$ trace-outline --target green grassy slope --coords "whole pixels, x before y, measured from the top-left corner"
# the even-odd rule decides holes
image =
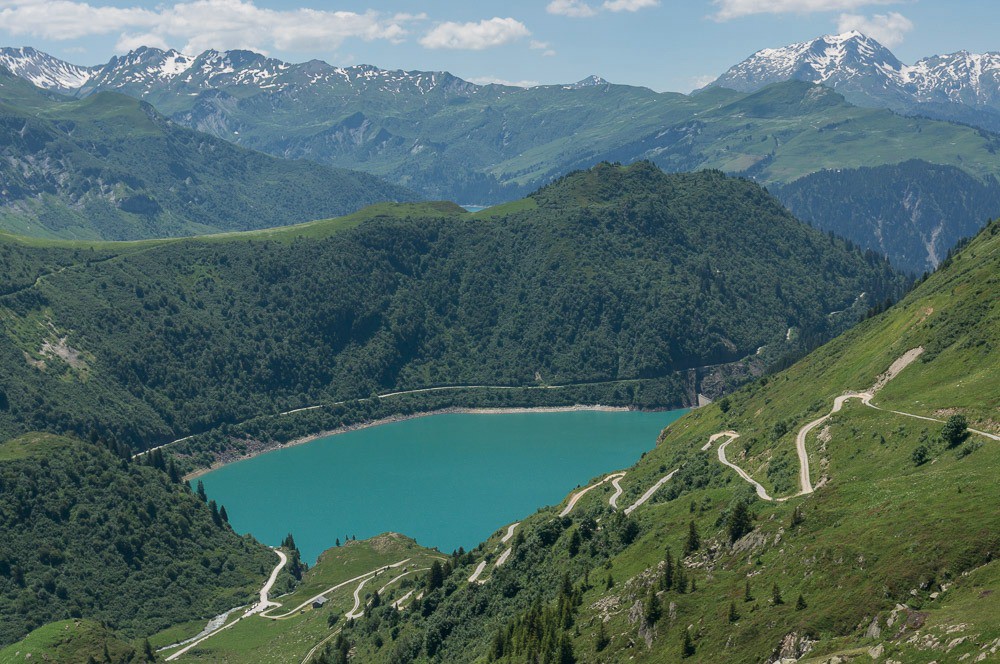
[[[761,345],[783,350],[790,326],[815,339],[835,332],[870,305],[898,292],[904,281],[879,258],[861,253],[796,221],[757,185],[712,172],[670,176],[643,162],[628,168],[605,165],[571,176],[540,191],[523,203],[472,215],[446,204],[375,208],[344,219],[263,233],[124,245],[98,245],[71,264],[0,300],[0,360],[5,368],[0,381],[8,406],[0,410],[0,432],[51,429],[112,436],[138,447],[285,410],[391,391],[441,385],[529,385],[667,378],[659,406],[691,399],[678,371],[756,356]],[[34,247],[18,245],[11,255],[36,261]],[[59,245],[43,249],[64,256],[80,247]],[[635,395],[619,394],[613,398],[628,404]]]
[[[825,662],[835,655],[871,662],[870,650],[904,663],[994,658],[1000,637],[997,615],[998,568],[994,558],[1000,531],[995,478],[1000,466],[1000,444],[974,433],[952,448],[941,437],[942,425],[888,412],[894,410],[941,419],[960,412],[977,428],[1000,434],[1000,298],[1000,223],[994,223],[890,311],[866,321],[788,369],[733,394],[724,402],[694,411],[667,429],[654,449],[626,473],[619,505],[629,505],[672,468],[680,471],[628,519],[609,509],[610,482],[585,495],[567,518],[557,518],[558,508],[543,509],[522,522],[510,560],[483,587],[463,584],[449,594],[426,596],[434,608],[405,613],[396,638],[363,623],[344,635],[367,661],[531,661],[571,651],[577,662],[681,661],[687,633],[694,662],[765,662],[785,656]],[[900,355],[919,346],[926,351],[874,397],[880,411],[852,401],[807,438],[816,493],[797,498],[795,434],[802,425],[828,412],[836,395],[868,388]],[[716,459],[716,449],[702,450],[711,434],[732,429],[742,434],[727,455],[786,503],[757,500],[750,486]],[[494,560],[503,545],[491,538],[455,572],[458,579],[468,575],[480,559]],[[740,504],[749,506],[752,531],[731,543],[728,527]],[[689,579],[683,592],[665,582],[664,561],[667,549]],[[691,522],[701,535],[698,548],[684,552]],[[925,446],[928,459],[918,465],[913,450]],[[783,602],[773,603],[775,586]]]
[[[122,640],[106,627],[95,621],[76,619],[70,619],[45,625],[35,630],[21,641],[0,649],[0,664],[18,664],[30,662],[64,662],[68,663],[109,662],[114,664],[130,662],[143,663],[156,661],[145,656],[144,648],[132,645]]]
[[[386,569],[365,582],[357,595],[365,606],[360,609],[388,627],[395,621],[390,604],[423,587],[431,564],[449,563],[449,557],[419,546],[407,537],[388,533],[363,541],[352,541],[324,552],[314,567],[307,572],[294,592],[280,597],[281,606],[266,613],[240,622],[197,645],[182,656],[181,661],[214,662],[254,662],[279,664],[302,661],[315,646],[320,654],[328,643],[331,649],[337,646],[336,637],[349,621],[345,615],[355,607],[354,594],[361,582],[357,578],[390,565],[407,561],[398,567]],[[310,600],[322,592],[329,602],[315,609]],[[380,606],[368,607],[378,591]],[[164,640],[159,634],[150,638],[153,644]],[[163,656],[171,656],[177,649],[163,650]],[[303,607],[288,616],[290,611],[299,606]],[[413,598],[412,594],[405,601],[404,606]],[[279,616],[275,620],[265,616]]]
[[[46,93],[0,69],[0,141],[3,166],[0,170],[0,229],[39,237],[124,240],[263,228],[344,214],[379,201],[416,199],[414,193],[366,174],[299,161],[287,161],[236,147],[224,141],[180,127],[157,114],[148,104],[114,93],[103,93],[76,101]]]
[[[0,611],[0,644],[10,644],[44,623],[54,620],[84,617],[100,621],[133,639],[179,622],[212,615],[249,601],[274,565],[274,554],[251,539],[238,537],[223,521],[215,522],[208,506],[166,473],[147,466],[127,463],[100,445],[42,434],[33,434],[0,443]],[[67,631],[83,627],[66,622]],[[0,661],[11,655],[7,650],[0,654]],[[87,661],[65,658],[54,661]]]

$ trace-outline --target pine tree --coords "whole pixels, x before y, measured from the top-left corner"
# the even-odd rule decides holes
[[[661,602],[652,588],[648,591],[644,606],[644,616],[646,623],[654,626],[661,616]]]
[[[735,602],[731,602],[729,609],[728,617],[729,623],[734,623],[738,621],[740,617],[735,606]]]
[[[439,561],[435,560],[431,565],[426,580],[427,591],[430,592],[442,587],[444,580],[444,571],[442,566]]]
[[[599,621],[597,631],[595,637],[595,648],[597,652],[601,652],[606,648],[610,641],[607,635],[603,619]]]
[[[744,602],[750,602],[754,600],[754,599],[751,593],[751,585],[749,579],[746,582],[744,598]]]
[[[799,594],[796,603],[796,610],[800,611],[806,609],[807,605],[802,594]]]
[[[695,654],[695,646],[691,637],[689,629],[685,629],[681,650],[681,658],[687,658]]]
[[[683,554],[686,556],[698,550],[700,546],[700,537],[695,523],[692,519],[689,523],[689,531]]]
[[[559,641],[559,647],[558,664],[575,664],[576,660],[571,641],[570,640],[568,634],[563,633]]]
[[[579,530],[574,530],[571,536],[568,548],[569,557],[575,557],[579,552],[582,540]]]
[[[669,590],[673,587],[674,577],[674,566],[670,549],[667,548],[665,556],[665,565],[664,574],[661,580],[661,586],[663,590]]]
[[[488,655],[490,661],[496,661],[502,658],[505,654],[504,647],[504,638],[502,630],[498,630],[493,637]]]
[[[678,558],[676,564],[674,579],[674,586],[677,592],[682,594],[686,592],[688,584],[687,574],[680,558]]]
[[[795,528],[801,524],[804,520],[804,516],[800,506],[796,506],[793,511],[790,524],[790,528]]]
[[[181,476],[178,468],[174,459],[172,457],[169,463],[168,470],[168,474],[171,482],[176,483],[181,483]]]
[[[745,502],[740,500],[735,505],[730,515],[728,530],[730,541],[734,543],[753,529],[752,518]]]
[[[219,509],[219,515],[223,522],[228,523],[229,519],[228,514],[224,505],[221,505]]]
[[[775,582],[772,589],[772,603],[775,605],[780,605],[784,603],[778,586]]]
[[[209,507],[211,515],[212,520],[216,526],[221,527],[222,525],[222,520],[218,508],[216,501],[214,499],[209,501]]]
[[[204,486],[203,481],[199,480],[196,486],[196,494],[203,502],[207,502],[207,495]]]

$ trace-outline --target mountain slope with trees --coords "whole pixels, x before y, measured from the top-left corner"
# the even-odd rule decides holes
[[[605,165],[571,175],[517,203],[472,215],[453,205],[381,206],[352,217],[267,232],[162,242],[38,247],[8,242],[12,263],[53,260],[49,274],[0,299],[3,410],[0,423],[4,436],[37,429],[114,439],[141,449],[170,439],[292,409],[393,391],[444,385],[545,385],[640,379],[668,379],[668,390],[647,406],[691,403],[680,379],[692,368],[759,357],[762,345],[781,353],[793,327],[802,343],[815,343],[846,327],[870,307],[900,293],[907,281],[872,252],[862,253],[797,221],[758,185],[714,172],[669,176],[646,162],[627,167]],[[68,253],[77,257],[67,268],[54,268]],[[23,268],[22,285],[39,269]],[[630,404],[633,396],[619,393],[615,402]]]
[[[496,566],[506,528],[471,551],[453,556],[454,572],[402,614],[381,608],[341,633],[338,641],[366,662],[505,662],[818,661],[976,661],[993,659],[1000,644],[1000,568],[995,556],[1000,526],[994,478],[1000,467],[1000,444],[965,427],[1000,434],[1000,297],[1000,223],[994,222],[897,305],[855,327],[785,371],[760,380],[717,403],[690,413],[666,429],[655,448],[624,474],[619,505],[630,504],[668,472],[678,470],[649,501],[627,516],[608,505],[614,488],[607,481],[586,494],[571,511],[548,507],[520,522],[502,568]],[[874,409],[854,399],[806,438],[816,492],[797,496],[795,438],[800,426],[829,411],[836,396],[870,388],[890,366],[913,349],[922,349],[920,356],[875,394]],[[719,462],[709,437],[723,431],[737,431],[741,438],[727,450],[728,457],[785,502],[761,501],[750,484]],[[484,585],[465,581],[482,559],[492,571]],[[342,661],[332,648],[313,662]]]
[[[35,88],[0,66],[0,229],[40,237],[127,240],[271,227],[349,213],[374,202],[416,200],[417,194],[369,175],[301,161],[289,161],[254,152],[180,126],[159,115],[150,105],[116,93],[103,93],[77,101]]]
[[[127,449],[119,448],[125,459],[103,445],[42,434],[32,434],[0,443],[0,570],[0,646],[16,641],[43,623],[70,618],[96,620],[132,639],[196,618],[208,618],[238,605],[249,603],[274,564],[274,553],[252,539],[235,535],[223,517],[224,509],[200,499],[181,483],[175,469],[159,458],[146,460],[160,467],[129,461]]]

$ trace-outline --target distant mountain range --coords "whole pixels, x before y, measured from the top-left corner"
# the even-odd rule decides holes
[[[520,198],[570,171],[605,161],[628,163],[646,159],[671,172],[711,168],[753,179],[768,187],[798,215],[821,229],[831,230],[890,257],[897,266],[916,273],[933,268],[956,241],[997,213],[993,206],[1000,196],[1000,137],[981,129],[926,118],[934,114],[951,120],[990,115],[986,102],[998,87],[985,66],[993,56],[977,57],[982,67],[975,81],[980,106],[958,102],[920,102],[917,119],[874,107],[889,105],[903,113],[912,111],[901,86],[878,83],[878,76],[895,81],[934,69],[931,59],[907,69],[875,41],[854,33],[759,53],[698,94],[658,93],[645,88],[611,84],[595,75],[574,84],[527,88],[474,84],[444,72],[390,71],[367,65],[339,67],[319,61],[291,64],[248,51],[207,51],[196,56],[142,47],[98,67],[77,67],[30,48],[2,50],[3,65],[48,90],[88,97],[99,92],[120,92],[150,103],[173,122],[267,154],[369,172],[430,198],[477,204],[494,204]],[[879,171],[879,181],[906,181],[906,191],[872,185],[859,168],[899,168],[908,164],[901,172]],[[862,86],[897,90],[883,102],[856,91]],[[826,204],[831,193],[850,208]],[[812,186],[807,178],[820,178],[824,186]],[[928,101],[931,84],[921,84]]]
[[[103,93],[76,100],[39,89],[0,68],[0,230],[26,235],[61,238],[130,240],[262,228],[348,214],[372,203],[419,199],[418,194],[370,175],[306,162],[277,159],[177,125],[160,115],[149,104],[120,94]],[[73,76],[71,69],[32,69],[37,78],[52,81],[57,71]]]
[[[835,89],[855,104],[888,108],[907,114],[919,114],[941,119],[961,121],[995,131],[1000,129],[1000,52],[978,54],[965,51],[922,58],[913,65],[905,65],[890,51],[875,40],[856,31],[836,35],[830,35],[780,48],[763,49],[732,68],[710,85],[751,93],[775,82],[797,80],[824,85]]]

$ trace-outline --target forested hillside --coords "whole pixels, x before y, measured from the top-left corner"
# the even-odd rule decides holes
[[[180,483],[177,473],[123,460],[101,445],[42,434],[33,434],[0,443],[0,614],[0,646],[13,642],[47,621],[84,617],[101,621],[131,639],[195,618],[207,618],[250,600],[274,564],[275,554],[252,539],[235,535],[215,503],[207,504]]]
[[[417,194],[364,173],[327,167],[304,161],[289,161],[254,152],[170,122],[147,104],[115,93],[100,94],[79,102],[37,89],[0,67],[0,229],[38,237],[127,240],[271,227],[349,213],[379,201],[416,200]]]
[[[774,187],[772,192],[800,219],[887,255],[896,266],[915,274],[934,270],[958,241],[972,235],[988,220],[1000,216],[1000,183],[992,177],[979,181],[956,167],[935,165],[921,160],[915,160],[896,165],[819,171],[784,186]]]
[[[472,215],[454,206],[381,207],[353,217],[265,233],[154,243],[42,249],[11,242],[12,262],[67,261],[66,254],[78,251],[73,263],[0,300],[3,407],[0,422],[4,436],[39,429],[115,438],[136,448],[261,415],[386,391],[444,385],[543,385],[664,377],[693,367],[736,361],[771,345],[780,354],[788,339],[817,340],[841,330],[871,306],[900,293],[906,282],[882,260],[799,223],[757,185],[713,172],[672,176],[642,162],[627,168],[607,165],[571,175],[520,202]],[[679,392],[663,396],[661,406],[676,405],[690,398]]]
[[[312,662],[341,662],[347,650],[363,661],[410,662],[664,662],[873,661],[990,661],[1000,648],[1000,570],[995,555],[1000,527],[994,479],[1000,467],[1000,297],[1000,223],[995,222],[895,307],[855,327],[784,372],[760,380],[713,405],[693,411],[666,430],[654,450],[637,463],[560,506],[539,511],[450,562],[455,572],[437,584],[426,582],[423,595],[403,612],[374,607]],[[809,461],[806,484],[798,478],[797,433]],[[484,561],[483,583],[468,580]],[[756,489],[722,459],[760,484]],[[833,410],[830,418],[803,427]]]

